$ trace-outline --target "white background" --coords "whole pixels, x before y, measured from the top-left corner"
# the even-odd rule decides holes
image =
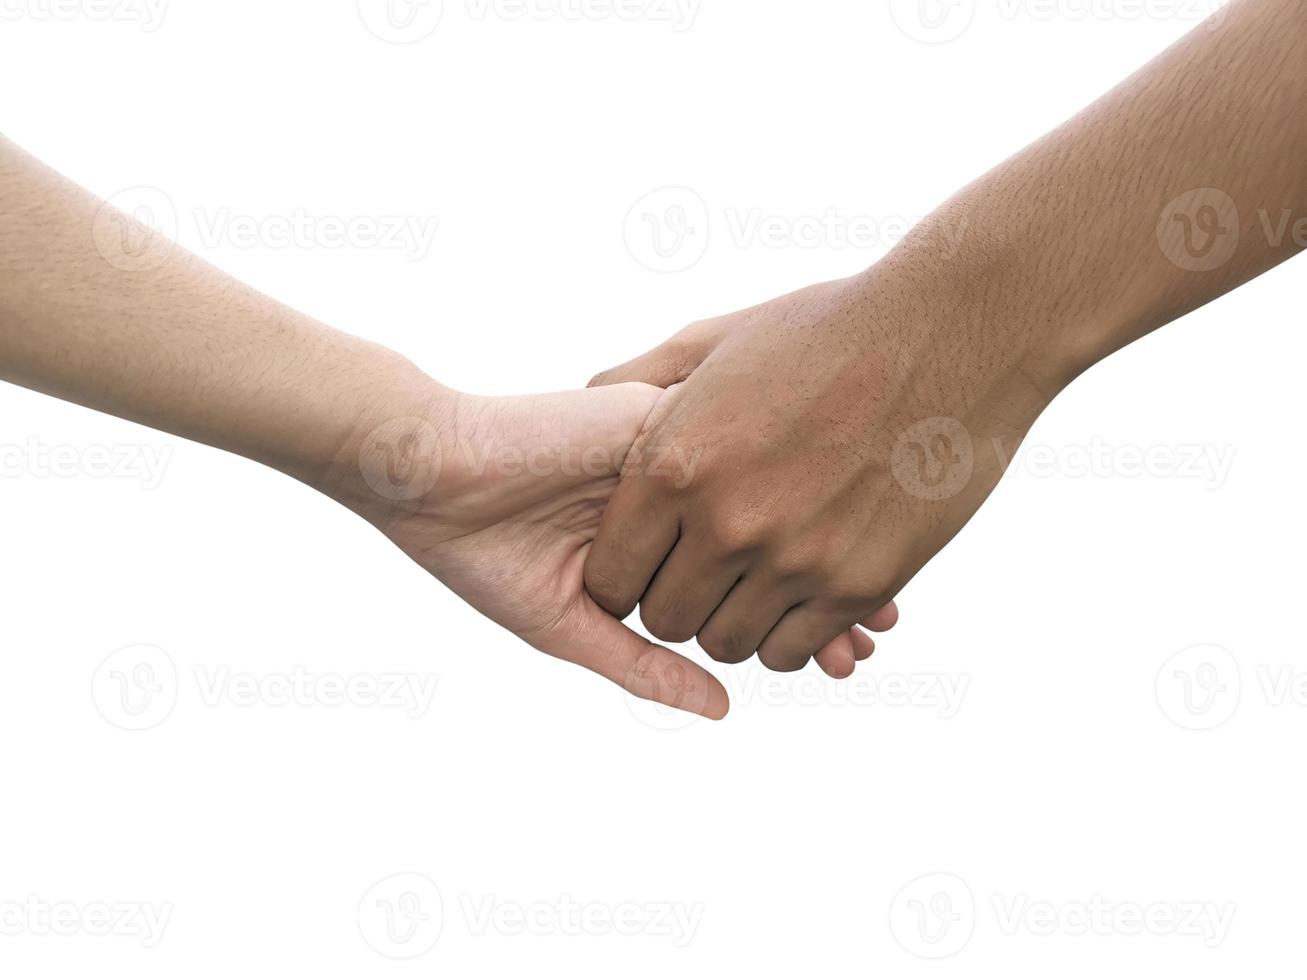
[[[0,973],[15,977],[315,976],[319,977],[678,976],[1101,976],[1106,969],[1220,978],[1298,963],[1304,914],[1300,754],[1307,708],[1283,682],[1301,678],[1301,366],[1307,347],[1293,263],[1101,364],[1055,403],[990,504],[902,595],[903,622],[851,682],[719,667],[735,705],[725,723],[687,723],[636,708],[604,681],[533,652],[462,605],[357,518],[281,476],[240,459],[14,388],[0,388],[3,797],[0,801]],[[702,0],[678,7],[626,0],[538,0],[520,17],[511,3],[447,0],[437,25],[430,6],[391,44],[382,0],[170,2],[152,23],[131,0],[0,0],[0,129],[101,196],[144,185],[163,193],[182,243],[281,300],[404,352],[448,385],[491,394],[574,387],[691,321],[863,268],[950,192],[1060,121],[1187,31],[1210,3],[1066,0],[945,5],[933,30],[909,2]],[[402,704],[279,696],[297,670],[315,680],[403,681]],[[392,218],[439,224],[430,249],[380,247],[357,229]],[[100,936],[98,905],[167,915],[160,936],[135,919]],[[163,477],[103,472],[98,446],[128,462],[166,453]],[[313,230],[289,245],[278,232],[298,213]],[[56,930],[41,926],[41,903],[72,918]],[[1076,913],[1106,903],[1107,926]],[[332,222],[356,229],[341,246]]]

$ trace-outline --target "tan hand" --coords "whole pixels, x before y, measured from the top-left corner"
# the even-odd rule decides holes
[[[922,343],[926,330],[904,297],[879,296],[874,285],[862,278],[815,286],[737,314],[693,324],[654,351],[594,379],[593,385],[638,378],[663,385],[685,380],[651,417],[633,451],[638,457],[676,455],[699,460],[691,478],[677,482],[647,471],[628,472],[610,504],[585,570],[587,589],[606,610],[625,617],[639,602],[643,623],[660,640],[682,642],[694,636],[714,659],[736,663],[757,653],[768,668],[794,671],[857,622],[880,628],[898,616],[891,601],[908,579],[961,528],[1002,475],[1002,463],[971,448],[997,437],[1012,450],[1042,405],[1022,384],[989,383],[982,363],[953,372],[952,355]]]

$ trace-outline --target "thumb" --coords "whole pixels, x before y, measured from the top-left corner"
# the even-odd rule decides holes
[[[587,668],[616,683],[632,695],[716,720],[723,718],[729,709],[729,698],[722,684],[700,665],[668,649],[651,643],[600,608],[589,595],[583,593],[571,613],[556,625],[548,637],[532,638],[531,642],[545,653]]]
[[[597,387],[629,382],[641,382],[663,388],[685,381],[690,375],[717,346],[729,331],[727,317],[693,323],[651,350],[633,359],[599,374],[590,380],[587,387]]]

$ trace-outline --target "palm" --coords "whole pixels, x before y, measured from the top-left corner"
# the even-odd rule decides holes
[[[716,718],[725,714],[728,699],[720,683],[699,665],[641,637],[599,608],[584,590],[583,567],[605,506],[617,484],[622,460],[663,392],[648,385],[632,384],[592,390],[512,399],[467,399],[460,408],[454,430],[467,434],[448,448],[439,484],[422,509],[391,524],[385,531],[397,545],[479,611],[545,653],[588,667],[640,696]]]

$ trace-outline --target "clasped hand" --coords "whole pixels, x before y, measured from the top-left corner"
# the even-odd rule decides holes
[[[694,324],[649,354],[596,378],[586,391],[520,398],[434,397],[419,417],[433,420],[429,444],[393,424],[369,436],[358,449],[366,473],[369,459],[431,456],[440,459],[439,492],[360,509],[406,551],[478,610],[545,652],[590,668],[642,697],[719,719],[728,709],[726,690],[705,668],[622,625],[637,606],[648,632],[665,642],[697,641],[714,660],[736,664],[756,654],[767,668],[792,672],[814,659],[832,677],[846,677],[875,647],[863,629],[885,630],[897,621],[897,591],[970,517],[1003,473],[1002,458],[969,447],[1019,439],[1042,406],[1041,397],[1017,369],[1003,373],[938,359],[941,338],[920,341],[921,325],[903,314],[913,306],[882,280],[860,278],[815,286],[739,314]],[[930,480],[918,476],[914,452],[932,452],[945,461]]]

